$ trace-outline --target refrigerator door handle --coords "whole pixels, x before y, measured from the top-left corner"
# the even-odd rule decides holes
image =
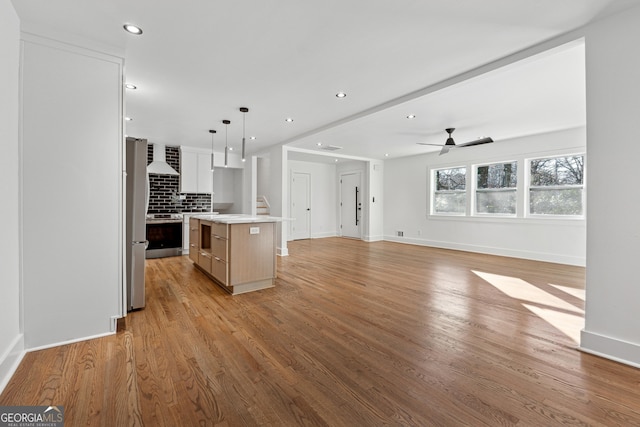
[[[142,241],[132,241],[132,245],[143,244],[145,245],[145,248],[146,250],[149,244],[149,242],[148,240],[144,240]]]

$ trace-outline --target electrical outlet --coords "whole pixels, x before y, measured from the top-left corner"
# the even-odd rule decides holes
[[[403,237],[404,233],[403,231],[397,231],[397,236],[399,237]]]

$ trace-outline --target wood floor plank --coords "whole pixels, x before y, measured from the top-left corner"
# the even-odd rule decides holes
[[[279,258],[276,287],[233,297],[209,281],[185,256],[146,261],[147,307],[128,314],[114,336],[28,353],[0,398],[0,405],[65,405],[66,424],[70,426],[194,426],[198,425],[325,426],[449,426],[470,425],[538,426],[543,425],[640,426],[640,370],[578,351],[570,330],[582,327],[584,268],[385,242],[368,243],[349,239],[331,238],[290,242],[290,257]]]

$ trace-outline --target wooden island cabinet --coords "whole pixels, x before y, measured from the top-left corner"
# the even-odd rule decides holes
[[[201,215],[190,218],[190,258],[198,268],[224,289],[234,295],[257,290],[274,287],[276,274],[276,234],[278,218],[270,217],[253,217],[242,215]]]

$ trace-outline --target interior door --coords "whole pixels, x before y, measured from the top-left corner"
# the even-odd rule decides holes
[[[289,224],[291,228],[290,233],[292,240],[307,239],[311,239],[310,218],[311,213],[310,196],[310,183],[311,179],[308,173],[293,172],[291,179],[291,216],[296,219]]]
[[[361,239],[361,221],[362,207],[361,203],[362,197],[360,172],[354,173],[342,174],[340,178],[340,187],[341,201],[340,205],[341,219],[341,236]]]

